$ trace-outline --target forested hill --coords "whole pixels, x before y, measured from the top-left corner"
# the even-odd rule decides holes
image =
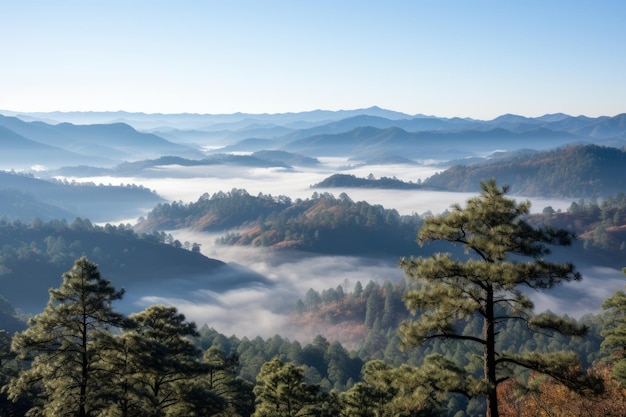
[[[264,246],[278,248],[288,247],[315,252],[335,254],[389,254],[404,256],[416,253],[420,249],[415,241],[417,230],[423,220],[418,216],[400,216],[396,210],[391,210],[364,202],[354,202],[344,193],[337,198],[328,193],[314,193],[310,199],[293,201],[287,197],[274,197],[267,195],[250,196],[245,190],[233,190],[228,193],[219,192],[211,196],[205,194],[197,202],[188,204],[176,203],[158,205],[148,214],[147,218],[136,226],[136,230],[144,232],[182,228],[192,228],[197,230],[227,232],[230,228],[239,230],[220,238],[222,244]]]
[[[119,218],[138,217],[144,211],[165,200],[149,189],[142,186],[132,185],[97,185],[93,183],[81,183],[40,179],[30,175],[17,174],[13,172],[0,171],[0,216],[6,219],[28,222],[37,217],[47,220],[64,218],[70,221],[76,217],[86,217],[95,222],[111,220],[112,212]]]
[[[510,184],[511,193],[532,196],[588,198],[589,197],[603,197],[626,191],[624,180],[626,176],[626,150],[588,144],[587,146],[570,146],[542,152],[522,152],[509,154],[483,162],[469,165],[456,165],[423,181],[424,186],[455,191],[477,191],[481,180],[495,179],[500,184]]]
[[[287,197],[264,195],[252,196],[244,190],[233,190],[227,193],[221,192],[211,195],[204,195],[197,202],[186,204],[176,202],[157,205],[134,229],[139,232],[148,232],[189,228],[200,231],[222,232],[223,236],[217,240],[220,244],[270,247],[277,248],[293,248],[311,252],[341,255],[426,256],[439,250],[451,250],[439,246],[435,242],[421,248],[416,242],[417,231],[423,221],[418,215],[401,216],[395,211],[365,202],[354,202],[343,192],[338,198],[329,193],[314,193],[310,199],[293,201]],[[568,210],[560,213],[547,206],[543,213],[530,216],[528,220],[534,224],[545,224],[574,232],[579,238],[572,248],[567,248],[567,258],[572,257],[595,264],[620,268],[626,253],[626,198],[623,192],[599,200],[587,199],[574,201]]]
[[[396,178],[383,177],[376,179],[371,176],[367,178],[359,178],[354,175],[346,174],[334,174],[319,183],[313,185],[311,188],[333,188],[338,187],[361,188],[395,189],[420,189],[425,188],[419,183],[405,182]]]
[[[199,287],[219,292],[248,285],[269,284],[265,278],[253,272],[206,257],[200,253],[199,246],[186,242],[180,243],[164,233],[139,236],[127,225],[100,227],[80,218],[69,224],[64,221],[54,220],[47,223],[37,219],[30,223],[0,221],[0,292],[14,307],[30,312],[39,312],[46,304],[49,288],[57,287],[61,281],[61,275],[74,260],[81,256],[86,256],[99,265],[105,278],[114,276],[117,286],[128,289],[123,301],[127,311],[133,302],[144,296],[184,296],[192,298]]]

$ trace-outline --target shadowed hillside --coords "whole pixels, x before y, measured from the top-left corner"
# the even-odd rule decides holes
[[[509,184],[512,193],[530,196],[563,197],[602,197],[625,191],[623,180],[626,176],[626,152],[619,149],[594,145],[572,146],[541,152],[524,152],[508,154],[484,162],[468,165],[458,165],[424,180],[422,185],[453,191],[477,191],[477,185],[480,181],[495,178],[498,183]]]
[[[198,290],[203,289],[218,292],[254,285],[269,285],[269,281],[260,275],[239,266],[208,258],[201,254],[198,246],[194,245],[187,251],[182,244],[163,234],[138,236],[129,226],[94,226],[87,220],[78,218],[71,223],[57,220],[46,223],[36,219],[29,225],[19,222],[0,222],[0,239],[3,243],[0,253],[0,293],[15,307],[31,312],[39,311],[45,304],[48,297],[47,289],[58,285],[61,275],[74,260],[82,256],[87,256],[100,267],[104,275],[115,277],[116,285],[126,288],[127,294],[123,302],[125,311],[134,311],[133,303],[141,297],[152,296],[186,297],[193,299],[199,296]]]

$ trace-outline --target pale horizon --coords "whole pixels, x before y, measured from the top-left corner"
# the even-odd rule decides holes
[[[68,110],[32,111],[9,109],[0,109],[0,113],[23,114],[62,114],[83,113],[87,114],[92,113],[114,113],[141,114],[149,116],[168,115],[218,116],[234,115],[238,114],[254,116],[267,116],[308,113],[319,111],[324,112],[359,111],[377,107],[381,109],[405,114],[410,117],[427,117],[447,119],[457,118],[482,121],[490,121],[499,117],[508,115],[519,116],[527,118],[536,118],[558,114],[563,114],[573,117],[615,117],[626,113],[626,111],[613,114],[599,114],[595,115],[583,114],[571,114],[563,112],[557,112],[537,114],[502,113],[487,119],[482,119],[470,117],[456,116],[442,116],[435,114],[426,114],[420,113],[412,114],[389,108],[385,108],[376,105],[368,107],[332,109],[317,108],[308,110],[280,112],[270,113],[266,112],[262,113],[248,113],[239,111],[231,113],[214,113],[184,112],[172,113],[156,112],[130,111],[122,109],[114,110]]]

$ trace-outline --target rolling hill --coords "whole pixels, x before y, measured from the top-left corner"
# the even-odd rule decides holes
[[[282,146],[283,150],[318,156],[344,156],[370,158],[381,153],[416,159],[450,159],[489,153],[501,149],[515,150],[523,147],[537,149],[547,149],[571,143],[580,142],[585,138],[570,133],[553,131],[543,128],[539,128],[518,133],[500,128],[485,130],[468,130],[453,132],[433,131],[412,133],[397,127],[382,129],[371,127],[359,127],[344,133],[315,135],[304,139],[295,140]]]
[[[50,181],[37,178],[33,176],[0,171],[0,191],[5,198],[0,204],[1,210],[0,218],[17,219],[28,222],[34,217],[39,217],[43,219],[62,218],[72,220],[76,217],[86,217],[94,221],[110,221],[123,218],[138,217],[146,211],[164,200],[159,196],[147,188],[133,185],[106,186],[89,183],[71,183],[64,181]]]
[[[271,282],[264,277],[240,266],[205,257],[197,251],[186,250],[174,244],[166,244],[167,237],[159,234],[139,236],[129,228],[122,226],[93,226],[88,220],[78,219],[71,223],[55,220],[47,223],[37,220],[28,225],[21,222],[0,222],[0,239],[3,243],[0,253],[0,293],[15,307],[30,313],[41,312],[48,299],[48,289],[60,285],[61,274],[69,269],[77,257],[84,256],[97,263],[104,277],[111,280],[117,288],[126,288],[127,292],[121,307],[126,312],[140,310],[135,304],[141,297],[176,296],[185,297],[192,300],[202,296],[202,290],[220,292],[248,286],[270,286]]]
[[[563,197],[603,197],[626,191],[623,180],[626,176],[626,151],[614,148],[594,145],[570,146],[542,152],[522,152],[507,154],[483,162],[467,165],[456,165],[423,181],[424,186],[454,191],[478,191],[478,184],[482,181],[494,177],[499,184],[509,184],[512,193],[530,196]]]
[[[17,118],[0,115],[0,141],[7,145],[3,149],[2,161],[7,165],[11,161],[29,161],[30,165],[59,166],[80,163],[88,159],[90,163],[110,166],[124,160],[133,160],[164,155],[176,155],[188,157],[203,157],[201,152],[188,146],[173,143],[153,134],[139,132],[130,126],[122,123],[90,125],[74,125],[69,123],[51,124],[39,121],[27,122]],[[8,168],[20,168],[14,164]],[[29,152],[23,152],[28,148]]]

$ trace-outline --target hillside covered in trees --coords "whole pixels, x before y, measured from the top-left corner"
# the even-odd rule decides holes
[[[422,181],[408,182],[393,178],[384,177],[376,178],[372,175],[363,179],[351,174],[333,174],[311,188],[336,188],[428,189],[454,191],[477,191],[477,185],[480,181],[495,178],[499,183],[510,184],[513,193],[526,196],[577,198],[597,198],[606,197],[624,191],[621,180],[626,174],[626,150],[592,145],[577,145],[541,151],[523,150],[512,152],[498,152],[488,158],[471,158],[475,162],[465,163],[460,160],[453,166]]]
[[[370,254],[404,256],[414,255],[426,256],[440,249],[435,243],[432,248],[420,247],[415,241],[416,232],[424,221],[419,215],[401,216],[395,211],[365,202],[354,202],[343,192],[338,198],[329,193],[314,193],[310,199],[293,201],[286,197],[274,197],[267,195],[252,196],[244,190],[233,190],[229,192],[203,196],[195,203],[174,203],[157,205],[134,229],[140,232],[147,232],[186,228],[223,233],[217,242],[221,244],[280,248],[293,248],[305,251],[334,254]],[[543,224],[572,231],[578,238],[565,256],[571,257],[572,252],[577,259],[618,268],[626,255],[626,200],[622,192],[599,199],[592,198],[575,200],[566,211],[557,211],[548,206],[541,213],[528,216],[528,222],[537,225]]]
[[[80,183],[73,181],[49,179],[45,180],[31,175],[0,171],[0,218],[28,222],[37,217],[45,221],[63,219],[70,221],[77,217],[88,218],[93,222],[110,220],[112,213],[119,218],[128,218],[139,217],[142,211],[164,201],[164,199],[151,190],[144,187],[131,184],[123,185],[112,185],[96,184],[92,182]]]
[[[577,198],[604,197],[624,191],[623,179],[626,175],[626,150],[592,145],[585,146],[568,146],[539,152],[525,151],[509,153],[478,163],[467,165],[456,165],[423,181],[423,186],[454,191],[476,191],[480,181],[495,178],[500,184],[510,184],[512,193],[529,196],[568,197]]]
[[[157,294],[171,294],[187,291],[181,284],[188,280],[208,283],[215,291],[223,291],[255,283],[268,284],[265,278],[251,271],[206,257],[200,253],[198,245],[190,242],[180,242],[163,233],[137,235],[128,224],[97,226],[85,219],[77,218],[71,223],[61,220],[45,222],[35,218],[31,223],[0,221],[0,241],[4,242],[0,249],[0,293],[15,307],[31,313],[45,305],[46,292],[73,260],[81,256],[87,256],[116,278],[119,285],[133,291],[135,297],[145,295],[147,291]]]
[[[138,231],[171,230],[181,228],[191,228],[196,230],[225,232],[236,228],[240,231],[228,233],[219,239],[219,243],[233,245],[248,245],[281,248],[287,247],[316,252],[338,254],[407,254],[415,252],[418,248],[415,242],[415,233],[421,222],[420,216],[400,216],[397,211],[362,202],[354,202],[345,194],[336,197],[328,193],[314,193],[310,199],[293,201],[289,198],[281,196],[275,198],[269,195],[252,196],[244,190],[233,190],[227,193],[205,194],[197,202],[188,204],[176,203],[158,205],[135,227]]]
[[[452,417],[496,415],[484,398],[497,398],[499,416],[574,415],[626,416],[620,320],[624,295],[619,292],[605,301],[605,312],[573,319],[548,312],[530,313],[532,303],[506,279],[548,290],[557,277],[577,281],[575,271],[563,265],[546,280],[524,281],[494,248],[507,241],[508,225],[482,228],[467,224],[458,235],[454,208],[440,216],[401,216],[396,210],[319,191],[306,200],[250,193],[240,189],[203,195],[196,203],[166,202],[143,186],[109,186],[7,173],[0,191],[0,239],[0,295],[0,386],[0,415],[23,415],[30,408],[43,415],[75,414],[93,417],[118,415],[315,416],[441,416]],[[363,173],[366,165],[390,164],[421,165],[426,157],[467,161],[492,155],[480,163],[454,167],[425,181],[407,182],[384,176],[361,178],[347,173],[333,175],[315,186],[399,189],[475,190],[480,179],[494,178],[518,195],[576,198],[567,210],[544,209],[542,213],[518,218],[536,228],[564,229],[578,236],[571,246],[553,249],[552,260],[591,266],[622,267],[626,248],[623,150],[592,145],[545,149],[570,143],[624,144],[623,116],[593,119],[555,115],[532,119],[507,115],[489,122],[418,117],[395,120],[363,115],[342,120],[271,126],[240,121],[205,130],[166,129],[146,136],[123,125],[86,127],[58,126],[53,142],[71,152],[81,152],[78,131],[93,140],[117,132],[175,150],[157,136],[190,139],[178,152],[149,154],[121,160],[123,142],[106,149],[90,147],[91,154],[106,153],[105,167],[61,166],[45,175],[90,176],[137,176],[143,179],[209,177],[221,170],[216,181],[202,181],[201,194],[235,172],[248,180],[264,181],[316,171],[333,172],[339,162],[313,157],[334,155],[355,164],[338,169]],[[110,310],[111,305],[124,311],[144,295],[180,297],[197,307],[222,298],[204,297],[199,290],[232,292],[250,285],[269,293],[276,281],[201,255],[199,244],[178,241],[167,233],[180,229],[218,233],[217,244],[269,248],[273,251],[245,251],[288,257],[298,249],[314,260],[318,254],[393,259],[403,257],[407,281],[348,281],[324,290],[311,288],[296,301],[286,331],[299,336],[291,341],[281,333],[268,338],[220,334],[208,325],[198,329],[170,306],[153,305],[128,317]],[[85,328],[96,329],[85,339],[69,332],[78,328],[59,315],[44,316],[65,302],[66,290],[47,291],[75,259],[91,258],[125,293],[111,289]],[[59,152],[25,140],[44,140],[40,129],[49,123],[4,120],[12,124],[0,132],[2,139],[31,148],[35,155]],[[128,209],[127,216],[154,207],[137,225],[102,226],[91,224]],[[422,248],[414,241],[426,224],[438,241]],[[515,150],[522,143],[541,150],[493,154],[503,143]],[[465,243],[469,252],[481,248],[467,266],[458,263]],[[67,363],[79,364],[92,375],[82,380]],[[488,237],[472,247],[466,236],[477,231]],[[448,286],[418,280],[439,274]],[[517,255],[548,254],[531,246]],[[49,341],[39,335],[62,336],[49,345],[31,344]],[[555,237],[548,232],[533,235],[543,242]],[[457,243],[452,249],[443,246],[442,235]],[[203,141],[219,137],[221,150]],[[25,317],[43,310],[27,327]],[[487,377],[484,367],[491,361],[494,372]],[[567,298],[570,288],[561,288],[558,295]],[[253,326],[264,320],[250,313]],[[84,161],[71,153],[64,161]],[[542,258],[533,271],[541,270],[546,261]],[[500,293],[489,292],[492,285],[500,285]],[[11,133],[19,125],[24,135]],[[436,252],[453,252],[449,259]]]
[[[424,348],[407,350],[401,348],[401,339],[397,332],[399,323],[411,317],[402,300],[405,284],[367,282],[366,286],[358,282],[350,285],[351,290],[343,290],[343,285],[321,291],[310,290],[294,306],[292,326],[326,331],[306,343],[275,335],[268,338],[257,337],[252,339],[222,334],[207,326],[201,327],[190,339],[199,351],[192,357],[203,362],[196,367],[205,372],[200,378],[212,378],[209,387],[226,399],[225,405],[237,406],[238,414],[227,415],[250,416],[254,409],[254,396],[252,390],[263,365],[274,358],[302,370],[301,382],[318,387],[320,396],[314,401],[320,404],[329,392],[342,393],[344,407],[350,408],[349,394],[356,395],[356,390],[365,388],[370,395],[387,389],[380,406],[389,409],[392,400],[400,401],[398,386],[391,386],[387,375],[397,378],[410,369],[424,367],[424,359],[434,353],[449,354],[471,367],[474,352],[466,347],[452,349],[445,343],[436,343]],[[530,333],[519,325],[502,328],[504,339],[518,350],[538,352],[563,349],[575,351],[585,365],[591,367],[593,363],[602,364],[609,356],[600,347],[605,319],[603,315],[588,315],[579,320],[578,324],[589,326],[589,334],[578,341]],[[520,407],[523,403],[529,410],[549,404],[555,413],[566,406],[585,408],[585,398],[570,392],[561,390],[561,386],[551,381],[538,381],[538,396],[529,393],[520,397],[509,392],[505,407]],[[441,416],[480,416],[483,412],[480,402],[459,396],[452,396],[442,403]],[[598,396],[593,400],[596,407],[609,404],[614,408],[626,406],[626,392],[613,386],[609,376],[605,375],[606,393]],[[29,406],[29,402],[12,403],[0,397],[0,409],[4,415]],[[13,363],[11,354],[3,360],[4,380],[11,375]],[[363,409],[372,410],[375,406],[360,396]],[[605,413],[606,408],[601,408],[597,416],[620,416],[619,412]],[[478,320],[471,320],[463,325],[472,328],[480,328]],[[340,334],[348,338],[352,337],[352,342],[340,343],[335,336]],[[214,406],[221,407],[222,402],[209,395]],[[354,416],[347,411],[340,416]],[[5,355],[9,347],[4,341]],[[190,375],[183,380],[194,381]],[[517,414],[500,413],[512,417]],[[516,388],[507,386],[508,391]],[[564,417],[568,414],[555,414]]]
[[[312,186],[312,188],[332,188],[337,187],[360,188],[371,188],[394,189],[418,189],[423,188],[421,185],[421,181],[417,183],[408,183],[396,178],[383,177],[376,179],[371,175],[366,178],[359,178],[354,175],[346,174],[333,174],[333,175],[318,183]]]

